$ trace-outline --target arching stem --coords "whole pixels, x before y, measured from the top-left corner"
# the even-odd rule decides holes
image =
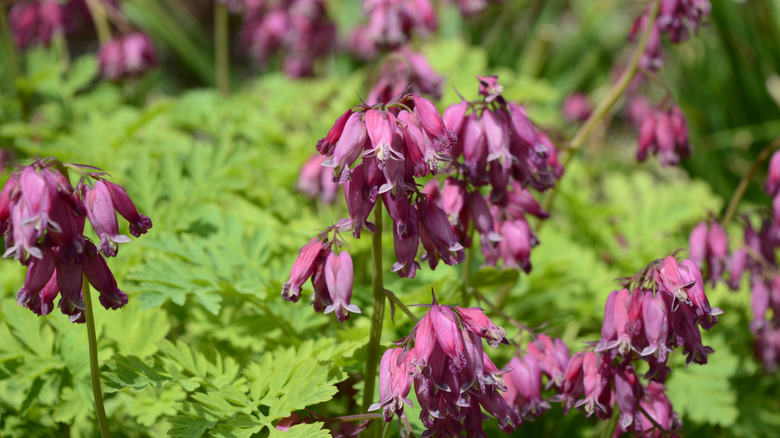
[[[82,294],[86,309],[85,314],[87,330],[89,351],[89,357],[92,388],[95,401],[96,414],[98,421],[100,431],[103,438],[110,438],[111,434],[109,429],[104,407],[100,379],[100,373],[98,361],[98,356],[96,332],[89,282],[84,278],[82,284]]]
[[[366,412],[374,400],[374,390],[380,353],[380,344],[385,308],[385,290],[383,284],[382,241],[382,224],[383,206],[381,197],[379,197],[374,208],[374,223],[376,230],[372,237],[372,268],[373,280],[372,284],[373,294],[373,310],[364,379],[364,387],[362,411]]]

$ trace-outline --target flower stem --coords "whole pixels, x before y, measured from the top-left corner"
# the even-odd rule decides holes
[[[214,33],[216,82],[219,93],[224,97],[228,96],[230,92],[229,59],[229,20],[228,11],[226,5],[219,2],[215,2],[214,7]]]
[[[372,267],[373,281],[373,310],[364,379],[364,387],[362,411],[366,413],[374,398],[374,390],[380,353],[380,342],[384,318],[385,302],[385,290],[383,284],[382,249],[382,216],[383,212],[382,199],[378,197],[374,210],[374,223],[376,230],[372,237],[372,257],[373,263]]]
[[[567,167],[576,151],[582,146],[598,123],[604,118],[618,100],[625,92],[639,70],[639,63],[648,43],[650,34],[654,26],[655,19],[659,9],[659,0],[653,0],[647,25],[628,65],[620,78],[613,86],[591,115],[580,128],[570,142],[569,147],[565,151],[565,156],[563,160],[563,168]],[[558,186],[557,183],[544,200],[543,208],[549,212],[554,200]],[[539,221],[536,228],[538,229],[543,221]]]
[[[473,240],[473,225],[470,225],[468,232],[468,239],[471,240],[471,245],[466,251],[466,258],[462,267],[462,284],[461,299],[463,307],[468,307],[470,299],[469,288],[472,267],[475,248]]]
[[[85,304],[86,309],[85,313],[89,348],[91,378],[93,393],[95,401],[96,413],[101,434],[103,438],[108,438],[111,436],[104,408],[100,380],[100,373],[97,354],[97,344],[96,333],[89,282],[84,277],[82,288],[83,299]]]
[[[387,297],[390,301],[401,309],[407,316],[411,320],[416,324],[419,320],[408,308],[391,290],[385,289],[385,293]]]
[[[4,52],[9,68],[10,79],[9,83],[13,89],[16,85],[15,79],[19,76],[19,65],[14,44],[7,17],[6,5],[0,5],[0,32],[2,32],[2,40],[5,46],[4,48]]]
[[[98,0],[86,0],[86,4],[92,17],[99,42],[101,46],[107,42],[111,37],[111,33],[106,11],[104,5]]]
[[[731,198],[721,221],[721,225],[724,226],[732,219],[740,200],[743,196],[752,177],[758,169],[759,165],[767,159],[772,152],[780,146],[780,137],[778,137],[762,150],[752,164],[752,165],[740,182],[738,186],[735,190]]]
[[[609,438],[613,437],[615,432],[617,428],[618,420],[620,415],[620,411],[616,403],[612,415],[612,416],[606,426],[601,436],[603,438]]]

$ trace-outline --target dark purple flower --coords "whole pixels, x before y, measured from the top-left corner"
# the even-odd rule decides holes
[[[423,259],[428,261],[431,269],[435,269],[440,259],[446,264],[451,265],[458,264],[465,260],[465,253],[462,245],[455,240],[451,225],[444,211],[431,201],[424,199],[416,204],[420,220],[420,239],[427,253]]]

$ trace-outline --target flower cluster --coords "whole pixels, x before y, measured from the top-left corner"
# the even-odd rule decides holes
[[[531,188],[541,191],[551,188],[562,173],[554,147],[547,136],[533,125],[522,106],[504,99],[501,93],[503,89],[495,76],[480,77],[479,93],[483,96],[482,100],[474,102],[462,101],[447,108],[443,116],[446,125],[456,133],[460,141],[451,152],[453,170],[457,176],[446,181],[439,196],[435,185],[429,189],[447,214],[460,243],[465,246],[472,245],[468,237],[469,218],[481,236],[481,247],[488,264],[494,265],[500,260],[508,267],[522,267],[526,272],[530,270],[530,249],[539,242],[527,222],[526,213],[542,218],[548,217],[527,189]],[[490,197],[483,196],[479,188],[490,186]]]
[[[661,0],[657,17],[651,17],[651,1],[641,15],[635,19],[633,26],[629,35],[629,40],[635,41],[638,34],[642,34],[648,25],[652,26],[645,51],[640,62],[642,68],[652,71],[659,70],[663,64],[661,42],[661,34],[665,32],[673,43],[679,43],[688,39],[691,32],[696,33],[703,20],[711,11],[711,5],[709,0]]]
[[[368,218],[377,201],[381,197],[393,221],[396,253],[399,261],[392,270],[403,276],[414,277],[417,265],[415,259],[420,241],[427,252],[423,257],[434,269],[440,259],[450,265],[461,262],[465,257],[462,247],[455,239],[445,213],[425,196],[418,192],[415,178],[437,173],[440,161],[446,159],[445,155],[457,141],[455,135],[446,128],[437,110],[431,102],[415,94],[402,94],[387,104],[363,105],[344,113],[336,122],[326,137],[318,142],[317,149],[328,158],[323,165],[334,168],[333,179],[344,185],[346,198],[355,237],[359,238],[362,228],[374,229]],[[361,156],[363,161],[353,168],[349,169]]]
[[[434,6],[430,0],[363,0],[363,12],[369,16],[369,22],[355,29],[351,37],[352,50],[366,58],[373,57],[380,49],[396,49],[407,43],[414,33],[424,37],[437,29],[437,20]]]
[[[19,48],[26,48],[36,45],[49,45],[54,35],[72,32],[84,24],[93,21],[85,0],[70,0],[66,2],[58,2],[45,0],[17,1],[9,11],[9,22],[15,43]],[[140,75],[157,65],[156,51],[150,38],[142,32],[132,31],[101,44],[98,53],[101,77],[113,80]],[[130,26],[123,18],[116,0],[98,0],[99,7],[105,8],[112,21],[121,21],[123,31]]]
[[[593,414],[602,419],[612,418],[614,402],[620,407],[619,432],[633,431],[637,433],[650,430],[655,422],[668,430],[679,428],[679,421],[673,413],[663,387],[670,370],[666,365],[670,354],[675,347],[682,347],[688,363],[707,364],[707,355],[714,351],[703,344],[699,327],[708,330],[718,321],[717,316],[722,310],[710,306],[704,291],[704,283],[697,265],[691,260],[678,261],[672,255],[661,260],[656,260],[645,269],[623,283],[623,289],[613,291],[607,299],[601,337],[592,350],[575,354],[567,366],[560,390],[553,400],[563,402],[564,412],[574,407],[583,408],[589,417]],[[645,361],[650,368],[643,378],[650,380],[646,386],[640,381],[631,362],[638,359]],[[652,417],[653,421],[644,416],[643,410]]]
[[[103,172],[96,168],[82,165],[64,165],[52,159],[44,159],[20,168],[11,175],[0,193],[0,230],[6,237],[6,249],[4,257],[12,256],[28,267],[24,287],[18,292],[18,303],[43,316],[52,311],[54,299],[60,294],[59,308],[75,322],[84,322],[84,304],[82,294],[82,281],[85,277],[100,293],[99,300],[106,309],[115,309],[127,304],[127,295],[119,289],[104,257],[114,257],[118,250],[118,243],[129,242],[129,238],[119,233],[116,211],[130,223],[130,231],[136,238],[153,226],[151,220],[138,212],[123,188],[105,179]],[[84,236],[85,219],[88,219],[100,241],[97,246]],[[75,189],[68,180],[66,167],[82,175]]]
[[[667,109],[653,107],[644,98],[636,97],[629,102],[628,109],[628,116],[639,131],[638,139],[637,160],[642,163],[649,155],[658,155],[662,166],[676,166],[681,158],[687,158],[691,153],[691,148],[686,118],[678,106],[672,105]]]
[[[728,238],[726,233],[716,220],[710,223],[703,221],[696,225],[690,235],[689,240],[689,251],[690,259],[700,267],[706,262],[707,270],[707,277],[713,287],[725,271],[728,260]]]
[[[310,278],[314,291],[312,298],[312,303],[315,311],[327,314],[333,312],[341,323],[349,318],[349,312],[362,313],[356,305],[350,303],[353,290],[354,274],[353,261],[348,251],[334,252],[343,246],[339,239],[339,232],[349,226],[348,221],[343,221],[333,226],[329,227],[319,235],[301,248],[291,270],[290,279],[283,284],[282,296],[285,300],[296,302],[300,299],[301,289],[304,283]],[[332,230],[334,234],[334,239],[329,241],[328,236]]]
[[[277,53],[281,54],[284,72],[291,77],[301,77],[313,75],[315,60],[329,53],[335,42],[336,34],[335,25],[326,17],[324,0],[283,0],[270,2],[251,0],[245,0],[243,7],[244,18],[239,35],[239,52],[249,56],[258,67],[264,67],[272,56]]]
[[[423,54],[413,52],[409,47],[405,46],[388,54],[381,68],[374,86],[369,93],[366,99],[367,104],[375,104],[389,101],[394,97],[404,92],[409,87],[408,91],[418,94],[428,95],[435,99],[441,97],[441,87],[443,80],[441,76],[436,74]]]
[[[712,7],[709,0],[662,0],[656,21],[658,29],[662,32],[667,34],[672,42],[677,43],[687,40],[691,32],[696,33],[704,18],[710,14]]]
[[[10,9],[8,19],[15,45],[20,48],[26,48],[36,45],[48,46],[51,42],[53,35],[65,32],[67,13],[65,5],[55,1],[33,1],[31,2],[17,2]]]
[[[114,38],[103,44],[98,51],[99,69],[101,76],[107,79],[115,80],[125,77],[134,77],[142,74],[157,65],[158,61],[156,51],[150,38],[142,32],[134,32]]]
[[[379,376],[380,402],[372,405],[369,410],[383,409],[384,419],[388,423],[394,415],[404,416],[404,405],[412,406],[408,397],[413,382],[417,399],[421,409],[420,417],[426,429],[422,436],[440,436],[445,437],[460,436],[464,431],[470,436],[484,436],[482,409],[498,419],[499,427],[507,433],[512,432],[521,422],[520,415],[508,405],[501,393],[508,389],[501,376],[507,370],[499,371],[483,350],[482,339],[486,339],[494,349],[501,343],[506,343],[504,330],[494,325],[481,309],[442,306],[434,302],[427,314],[417,324],[410,335],[398,342],[399,347],[387,350],[381,359]]]
[[[763,219],[759,228],[754,228],[748,217],[743,218],[745,223],[743,244],[729,254],[728,237],[722,227],[715,220],[708,224],[703,222],[694,227],[690,235],[690,250],[691,258],[700,264],[706,262],[709,280],[714,284],[722,280],[733,290],[738,290],[744,274],[747,270],[751,294],[751,314],[750,330],[756,336],[755,351],[767,371],[772,372],[776,371],[780,362],[780,278],[776,256],[776,250],[780,245],[780,152],[775,152],[770,161],[765,188],[768,194],[773,197],[772,216]]]
[[[554,386],[559,390],[563,383],[566,370],[571,359],[569,351],[565,344],[559,339],[554,340],[541,333],[536,339],[528,344],[526,348],[527,352],[521,356],[512,358],[506,366],[512,370],[503,376],[506,383],[507,389],[503,394],[505,400],[520,415],[524,418],[540,417],[551,405],[542,398],[542,377],[546,376],[548,380],[547,387]]]

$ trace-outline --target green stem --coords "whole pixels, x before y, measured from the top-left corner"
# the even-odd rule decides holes
[[[91,378],[93,393],[95,401],[96,413],[101,434],[103,438],[110,438],[110,432],[107,419],[104,408],[100,380],[100,373],[98,361],[97,341],[89,282],[84,277],[82,288],[83,299],[85,304],[86,309],[85,313],[89,348]]]
[[[4,48],[5,54],[9,67],[10,79],[9,83],[13,89],[15,86],[16,78],[19,74],[19,66],[11,32],[7,18],[7,14],[5,4],[0,9],[0,32],[2,32],[2,39],[6,47]]]
[[[408,308],[391,290],[385,289],[385,293],[388,299],[394,303],[397,306],[415,323],[419,322],[419,320]]]
[[[468,238],[471,242],[470,247],[466,249],[466,257],[462,269],[462,284],[461,299],[463,308],[468,307],[470,299],[469,286],[473,261],[475,246],[473,239],[473,225],[469,225]]]
[[[606,426],[602,434],[602,438],[610,438],[614,436],[615,431],[617,427],[618,421],[620,415],[620,411],[616,403],[612,415],[612,416]]]
[[[224,97],[228,96],[230,92],[229,59],[229,19],[227,7],[223,3],[215,2],[214,17],[215,72],[218,91]]]
[[[495,305],[490,301],[481,293],[477,289],[471,288],[470,290],[471,294],[475,296],[478,300],[482,302],[495,313],[499,315],[505,319],[521,331],[525,331],[529,333],[532,337],[536,336],[534,330],[528,326],[516,320]]]
[[[382,420],[383,418],[382,414],[359,414],[355,415],[351,415],[336,417],[328,418],[323,421],[327,424],[331,424],[336,423],[357,421],[366,420],[372,420],[370,421],[378,420]]]
[[[111,33],[105,8],[99,0],[86,0],[86,4],[92,17],[93,21],[100,45],[102,45],[111,39]]]
[[[592,131],[607,114],[618,100],[624,93],[639,70],[639,63],[646,48],[653,25],[659,9],[659,0],[653,0],[647,26],[642,34],[631,60],[620,78],[613,86],[591,115],[574,136],[565,152],[565,156],[562,162],[564,169],[568,166],[574,154],[584,143],[590,135]],[[549,212],[560,184],[556,184],[545,199],[543,208]],[[536,226],[537,231],[543,221],[539,221]]]
[[[780,137],[778,137],[762,150],[754,161],[751,167],[742,179],[733,194],[730,200],[726,211],[722,219],[721,224],[723,227],[732,219],[738,205],[745,192],[750,181],[762,162],[764,162],[774,150],[780,147]]]
[[[373,281],[373,311],[364,380],[364,387],[362,411],[367,412],[374,399],[374,390],[380,353],[380,343],[384,317],[385,301],[385,290],[383,284],[382,249],[382,218],[383,210],[381,198],[378,198],[374,210],[374,223],[376,230],[372,237],[372,257],[373,263],[372,267]]]

